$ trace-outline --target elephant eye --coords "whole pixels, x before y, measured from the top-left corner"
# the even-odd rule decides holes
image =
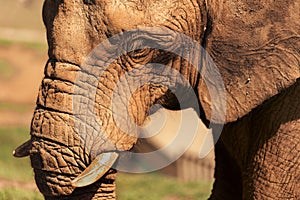
[[[95,0],[83,0],[84,4],[89,5],[94,5],[95,4]]]

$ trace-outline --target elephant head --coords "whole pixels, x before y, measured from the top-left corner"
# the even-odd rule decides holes
[[[45,0],[43,10],[43,18],[47,31],[49,59],[45,68],[45,76],[41,85],[31,126],[31,139],[19,147],[14,154],[18,157],[30,155],[32,165],[38,187],[46,199],[67,198],[89,199],[93,198],[102,199],[115,198],[115,185],[116,171],[111,168],[118,157],[119,152],[131,150],[138,138],[138,126],[142,125],[154,104],[160,104],[170,109],[181,109],[186,106],[196,108],[194,102],[190,102],[190,93],[196,94],[201,118],[207,125],[211,122],[218,123],[219,115],[226,113],[225,123],[234,121],[243,116],[267,99],[293,84],[300,75],[299,64],[299,28],[299,5],[295,2],[269,1],[261,2],[254,1],[182,0],[86,0]],[[205,64],[207,57],[182,47],[182,38],[173,33],[182,33],[204,48],[210,54],[222,76],[226,92],[226,105],[212,102],[219,92],[211,93],[208,84],[214,86],[215,82],[214,70]],[[156,80],[131,88],[129,78],[125,75],[131,72],[136,81],[151,77]],[[168,66],[156,72],[144,70],[148,63],[159,63]],[[157,44],[161,48],[134,48],[145,43]],[[201,67],[197,70],[183,56],[199,62]],[[98,51],[97,46],[104,43],[111,45],[109,49]],[[133,51],[117,54],[119,46],[128,48]],[[112,99],[117,99],[133,88],[130,94],[116,103]],[[115,112],[124,112],[128,113],[115,120]],[[108,65],[100,73],[95,71],[104,63]],[[178,89],[178,94],[166,87],[170,85]],[[124,84],[119,91],[115,89],[122,80]],[[181,74],[183,78],[179,79],[176,73]],[[220,112],[213,113],[214,108]],[[91,90],[96,94],[89,95]]]

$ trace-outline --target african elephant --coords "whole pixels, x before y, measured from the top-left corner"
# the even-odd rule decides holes
[[[14,155],[18,157],[30,156],[38,187],[46,199],[116,199],[115,188],[116,170],[111,168],[121,151],[129,151],[137,141],[138,135],[135,129],[120,129],[113,119],[112,97],[115,86],[130,71],[143,68],[148,63],[159,63],[166,66],[167,73],[156,73],[156,78],[174,72],[179,72],[196,95],[199,105],[199,117],[207,126],[225,124],[215,147],[216,164],[215,179],[210,199],[300,199],[300,106],[300,17],[300,1],[278,1],[268,0],[264,1],[238,0],[227,1],[209,0],[81,0],[45,0],[43,8],[43,18],[47,31],[49,59],[45,68],[45,76],[42,82],[31,126],[31,139],[15,150]],[[74,96],[84,96],[86,88],[77,84],[78,74],[84,73],[83,64],[92,50],[108,38],[145,27],[160,27],[170,31],[184,34],[203,47],[213,60],[222,78],[226,94],[226,107],[213,102],[216,96],[210,94],[208,84],[214,85],[215,76],[207,76],[205,81],[202,75],[207,65],[202,64],[201,72],[180,56],[190,52],[177,55],[171,52],[179,48],[181,53],[186,50],[175,43],[169,44],[169,32],[157,32],[150,34],[141,30],[136,38],[133,33],[131,37],[137,45],[146,41],[163,46],[164,50],[152,48],[136,49],[115,59],[110,64],[97,79],[95,101],[92,108],[105,136],[98,138],[90,118],[84,120],[89,126],[84,129],[75,124],[82,115],[74,112]],[[123,118],[122,124],[126,124],[129,119],[142,126],[153,104],[160,104],[166,108],[175,110],[182,109],[178,102],[185,102],[186,107],[194,107],[189,102],[189,96],[184,93],[176,95],[166,87],[155,82],[142,85],[132,92],[128,102],[117,104],[116,110],[129,107],[129,118]],[[175,85],[184,87],[187,83],[178,78]],[[134,76],[141,80],[148,77],[143,73],[138,73]],[[218,121],[223,109],[225,113],[224,121]],[[120,41],[112,39],[108,42],[117,46]],[[88,61],[92,67],[97,66],[97,62]],[[85,98],[84,102],[87,104],[94,99]],[[105,59],[105,54],[97,52]],[[219,112],[212,113],[213,108]],[[174,81],[170,77],[167,82]]]

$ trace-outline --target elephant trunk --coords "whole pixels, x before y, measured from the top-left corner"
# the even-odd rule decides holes
[[[125,98],[120,100],[116,97],[113,102],[113,96],[121,96],[120,92],[125,91],[118,91],[114,94],[113,90],[123,73],[120,65],[113,65],[104,72],[105,81],[100,77],[96,79],[100,82],[90,87],[95,88],[95,93],[92,99],[84,93],[92,92],[88,89],[89,82],[80,83],[81,66],[68,63],[48,61],[45,70],[45,76],[42,82],[31,126],[31,145],[22,145],[30,147],[30,156],[35,175],[36,183],[46,199],[52,199],[56,197],[72,196],[76,199],[90,199],[94,198],[101,199],[115,199],[115,184],[116,170],[110,169],[118,157],[116,152],[130,150],[137,140],[138,128],[144,121],[151,106],[156,101],[166,92],[164,87],[146,85],[142,86]],[[128,115],[116,115],[112,103],[116,101],[117,108],[121,113],[129,111]],[[20,156],[20,151],[23,147],[16,150],[15,154]]]
[[[79,67],[63,63],[59,64],[49,62],[45,69],[45,76],[41,85],[37,102],[37,106],[33,116],[31,127],[31,135],[32,147],[30,151],[30,157],[32,166],[34,170],[36,182],[39,189],[45,196],[69,195],[76,189],[70,184],[71,180],[83,170],[87,165],[89,161],[88,153],[84,151],[84,147],[78,134],[74,126],[74,117],[72,113],[72,91],[74,81]]]

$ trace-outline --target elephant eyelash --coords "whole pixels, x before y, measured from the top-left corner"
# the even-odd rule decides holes
[[[83,0],[83,3],[87,5],[95,5],[95,0]]]

